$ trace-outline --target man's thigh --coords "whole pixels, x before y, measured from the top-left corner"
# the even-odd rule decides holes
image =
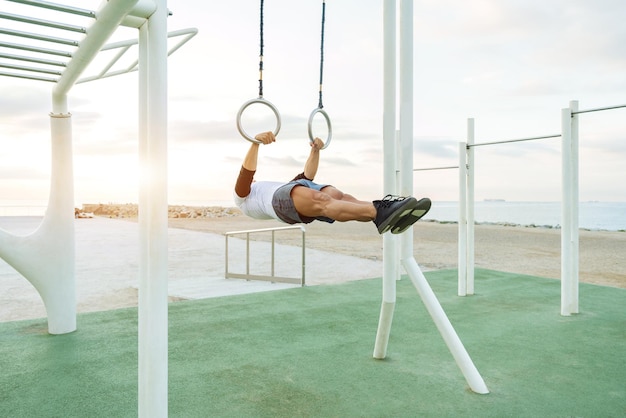
[[[305,216],[312,217],[322,216],[325,203],[326,202],[331,199],[331,195],[325,192],[332,186],[328,186],[322,189],[322,191],[317,191],[301,185],[297,185],[292,189],[291,194],[295,207],[298,213]]]

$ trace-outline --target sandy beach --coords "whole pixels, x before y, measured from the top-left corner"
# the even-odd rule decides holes
[[[476,225],[475,234],[475,267],[556,279],[560,279],[560,229],[494,225]],[[626,233],[622,232],[580,230],[580,281],[615,287],[626,288]],[[314,222],[306,226],[306,243],[307,247],[373,260],[382,260],[382,238],[371,223],[352,222],[328,224],[320,222]],[[458,229],[457,224],[419,221],[414,227],[414,251],[417,262],[425,269],[457,269],[458,247]],[[169,220],[170,227],[221,234],[231,231],[276,227],[285,225],[272,221],[258,221],[239,214],[231,216],[210,218],[173,218]],[[299,237],[292,237],[292,242],[280,241],[298,246]]]
[[[233,210],[216,210],[199,217],[170,217],[169,222],[169,300],[173,301],[280,289],[297,285],[224,278],[224,232],[286,226],[280,222],[253,220]],[[124,215],[122,219],[103,216],[76,220],[76,287],[78,312],[98,311],[137,306],[138,287],[138,226],[136,217]],[[330,284],[382,276],[383,240],[371,223],[350,222],[330,224],[315,222],[306,226],[306,285]],[[560,230],[556,229],[497,225],[476,225],[475,267],[555,279],[560,278]],[[580,281],[626,289],[626,233],[580,230]],[[424,271],[457,268],[457,224],[421,221],[414,226],[414,256]],[[45,317],[45,309],[40,297],[31,284],[7,264],[0,260],[0,321],[7,321]],[[301,253],[301,232],[294,231],[276,235],[277,251],[290,273],[298,272]],[[25,235],[39,224],[37,218],[0,218],[0,228]],[[269,244],[255,243],[264,249],[252,263],[255,268],[267,268],[269,257]],[[244,267],[244,241],[239,240],[239,252],[234,251],[231,255],[234,264]],[[251,234],[252,240],[269,241],[271,233]]]

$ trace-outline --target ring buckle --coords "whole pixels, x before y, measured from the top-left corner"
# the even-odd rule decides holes
[[[312,126],[314,118],[317,113],[321,113],[325,118],[328,130],[328,135],[323,147],[321,148],[323,149],[327,148],[331,141],[332,137],[332,125],[329,117],[326,111],[322,108],[318,107],[312,111],[309,117],[308,122],[308,133],[310,141],[312,144],[316,138],[313,134],[313,128]]]
[[[276,126],[273,132],[276,137],[280,131],[281,125],[281,119],[280,114],[278,110],[275,105],[270,102],[262,97],[257,97],[259,98],[252,99],[244,103],[239,110],[237,114],[237,128],[240,134],[247,140],[253,143],[261,144],[262,142],[249,135],[245,130],[242,125],[241,117],[246,108],[253,104],[259,103],[269,107],[272,110],[276,117]]]

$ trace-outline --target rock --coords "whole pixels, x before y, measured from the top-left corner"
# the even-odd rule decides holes
[[[168,218],[188,218],[195,219],[240,216],[241,212],[237,207],[205,206],[192,207],[177,205],[170,205],[168,208]],[[99,203],[97,204],[83,204],[82,209],[75,209],[75,217],[79,213],[89,213],[97,216],[101,216],[111,218],[138,218],[138,205],[129,203],[123,204],[117,204],[111,203],[105,204]]]

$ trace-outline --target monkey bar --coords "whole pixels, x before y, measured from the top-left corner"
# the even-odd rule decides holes
[[[67,94],[75,84],[139,70],[139,149],[141,168],[141,188],[139,194],[140,220],[139,304],[139,416],[154,417],[167,416],[167,254],[167,81],[167,57],[198,33],[195,28],[167,33],[167,18],[170,14],[165,0],[107,0],[95,11],[38,0],[7,0],[0,15],[0,75],[52,83],[51,141],[52,145],[51,185],[47,211],[38,229],[27,237],[18,237],[0,229],[0,256],[32,283],[43,299],[48,317],[48,329],[51,334],[64,334],[76,330],[74,206],[71,117],[67,103]],[[119,49],[112,59],[94,76],[82,77],[100,51]],[[104,45],[121,26],[138,29],[137,39]],[[138,59],[129,66],[120,70],[112,68],[132,45],[138,45]],[[168,37],[180,37],[179,42],[168,50]],[[46,15],[62,15],[61,21],[52,21],[38,14]]]

